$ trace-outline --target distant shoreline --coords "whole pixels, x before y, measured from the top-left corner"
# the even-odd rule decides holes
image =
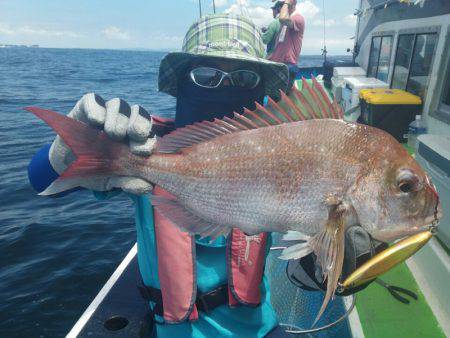
[[[0,44],[0,48],[39,48],[40,46],[36,44],[30,45],[25,45],[7,44]]]
[[[179,52],[182,50],[176,49],[163,49],[159,50],[155,49],[137,48],[94,48],[72,47],[47,47],[36,45],[12,45],[0,44],[0,49],[35,49],[44,50],[48,49],[69,50],[82,50],[87,51],[85,50],[104,51],[120,51],[143,52],[165,53],[174,52]],[[332,55],[328,54],[327,57],[333,57],[331,58],[340,57],[338,58],[347,57],[351,57],[351,54],[340,54]],[[322,56],[319,54],[301,54],[300,57],[317,57]]]

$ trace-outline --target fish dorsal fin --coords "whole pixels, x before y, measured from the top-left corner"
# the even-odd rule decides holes
[[[234,113],[232,118],[226,117],[220,120],[198,122],[188,126],[178,129],[158,140],[157,148],[158,152],[165,153],[176,153],[183,149],[212,139],[218,136],[229,134],[245,130],[255,129],[287,123],[312,119],[342,119],[343,115],[342,108],[335,102],[331,102],[329,97],[322,85],[321,86],[313,76],[311,86],[303,77],[302,82],[302,89],[299,90],[293,87],[289,96],[281,91],[281,101],[275,102],[270,96],[266,105],[264,106],[256,102],[254,110],[245,109],[242,114]]]

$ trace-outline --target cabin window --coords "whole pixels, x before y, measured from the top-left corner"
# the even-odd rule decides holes
[[[369,59],[368,73],[367,76],[370,77],[375,77],[377,72],[378,64],[378,60],[380,52],[381,42],[381,37],[373,37],[371,47]]]
[[[387,82],[389,71],[392,43],[392,36],[379,36],[377,37],[373,37],[371,47],[369,59],[368,77],[374,77],[382,81]]]
[[[423,99],[426,95],[426,91],[428,84],[429,76],[431,72],[433,61],[435,48],[437,41],[437,33],[427,33],[425,34],[407,34],[399,36],[397,51],[392,82],[392,87],[405,90],[419,96]]]
[[[428,85],[429,76],[431,72],[435,48],[437,41],[437,34],[420,34],[416,36],[416,41],[412,58],[410,70],[410,74],[406,89],[406,90],[423,98],[425,98],[426,93],[426,89]]]
[[[414,34],[409,34],[407,35],[400,35],[398,39],[398,43],[396,57],[394,66],[394,70],[392,82],[392,87],[405,90],[408,78],[409,66],[413,47],[414,39]]]
[[[390,63],[391,58],[392,40],[393,40],[392,36],[384,36],[382,40],[380,54],[379,61],[378,65],[377,78],[382,81],[387,82],[388,78]]]

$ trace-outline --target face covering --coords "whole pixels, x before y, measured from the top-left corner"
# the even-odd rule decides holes
[[[175,123],[176,128],[206,120],[211,121],[215,118],[221,119],[225,116],[232,117],[233,112],[242,113],[244,108],[255,109],[254,101],[262,103],[264,96],[264,87],[260,83],[255,89],[247,89],[231,86],[221,86],[217,88],[203,88],[198,86],[190,81],[184,81],[178,86]]]

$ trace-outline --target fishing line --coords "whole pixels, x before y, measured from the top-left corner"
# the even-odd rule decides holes
[[[278,324],[285,329],[285,332],[292,334],[302,334],[313,333],[325,330],[334,326],[342,321],[348,317],[354,308],[355,307],[356,299],[356,295],[354,294],[349,297],[352,297],[352,302],[350,306],[346,312],[343,315],[333,322],[318,328],[312,329],[303,329],[300,327],[295,325],[283,323]]]
[[[352,297],[352,302],[350,306],[347,310],[343,315],[333,322],[318,328],[312,329],[302,329],[301,327],[291,324],[283,323],[278,324],[285,329],[285,332],[292,334],[302,334],[313,333],[325,330],[334,326],[348,317],[354,308],[356,301],[356,295],[354,294],[349,296]],[[285,246],[274,246],[270,247],[270,251],[284,250],[288,247]]]

